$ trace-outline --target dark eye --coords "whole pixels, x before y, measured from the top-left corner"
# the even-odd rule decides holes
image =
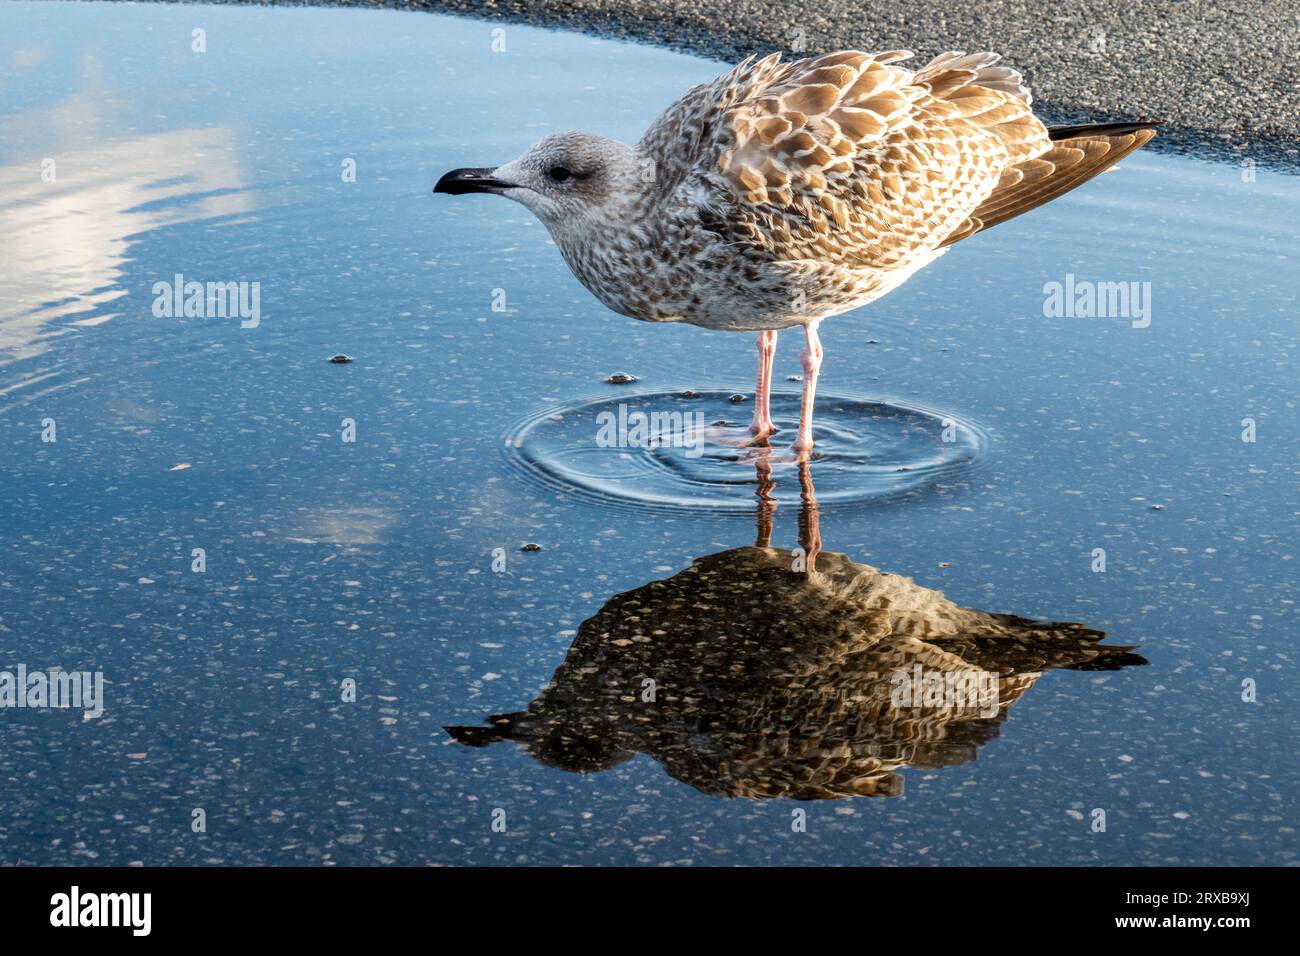
[[[573,175],[567,168],[560,166],[551,168],[548,172],[548,175],[551,180],[558,183],[568,181]]]

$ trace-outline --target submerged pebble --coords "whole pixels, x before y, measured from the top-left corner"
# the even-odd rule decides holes
[[[606,382],[610,384],[627,384],[636,382],[638,380],[636,376],[624,373],[615,373],[607,377]]]
[[[329,362],[335,364],[344,364],[352,362],[353,360],[350,356],[341,353],[333,356],[329,360]]]
[[[747,401],[747,396],[740,394],[734,394],[729,397],[728,401],[734,403],[742,403]]]
[[[531,542],[527,542],[521,546],[520,550],[526,552],[539,552],[543,550],[541,545]]]

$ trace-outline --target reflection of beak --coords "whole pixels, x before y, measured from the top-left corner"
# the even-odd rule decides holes
[[[445,193],[451,195],[458,195],[470,193],[485,193],[500,194],[503,189],[511,188],[512,185],[493,178],[494,168],[459,168],[451,171],[442,176],[433,189],[433,193]]]

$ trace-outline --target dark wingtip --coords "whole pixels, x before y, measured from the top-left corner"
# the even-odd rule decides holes
[[[1114,136],[1123,135],[1143,130],[1154,129],[1164,124],[1163,119],[1153,121],[1141,121],[1057,126],[1048,128],[1049,139],[1053,141],[1092,136]]]
[[[1097,645],[1092,649],[1099,653],[1095,658],[1072,665],[1067,665],[1066,669],[1082,671],[1112,671],[1134,666],[1147,666],[1151,662],[1140,654],[1134,653],[1141,645]]]

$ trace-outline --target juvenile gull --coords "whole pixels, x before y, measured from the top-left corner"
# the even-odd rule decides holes
[[[897,286],[956,242],[1051,200],[1110,167],[1154,136],[1153,123],[1120,123],[1048,128],[1035,116],[1021,76],[992,53],[944,53],[916,72],[899,65],[911,53],[846,51],[786,63],[777,54],[745,61],[721,77],[690,90],[655,121],[635,148],[580,130],[550,135],[503,167],[453,169],[433,189],[453,195],[480,191],[505,196],[526,205],[544,223],[573,272],[608,308],[637,319],[758,333],[759,365],[752,435],[762,443],[775,431],[768,408],[777,330],[802,325],[806,338],[800,425],[792,448],[801,460],[811,455],[814,396],[823,353],[817,330],[822,319],[868,304]]]

